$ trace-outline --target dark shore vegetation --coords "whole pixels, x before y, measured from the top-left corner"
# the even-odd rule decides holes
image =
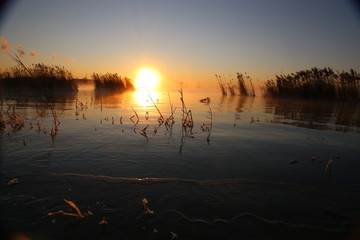
[[[130,80],[126,77],[122,77],[115,73],[107,73],[103,75],[95,73],[92,74],[92,79],[94,80],[95,86],[95,90],[97,91],[102,90],[100,91],[106,90],[104,91],[119,92],[129,90],[131,91],[135,89],[133,85]]]
[[[56,92],[69,93],[73,93],[78,91],[78,79],[74,78],[71,72],[62,66],[54,65],[47,65],[43,63],[33,64],[27,67],[16,54],[12,55],[9,54],[12,59],[17,63],[17,65],[7,70],[0,71],[0,92],[20,91],[39,94],[43,96],[55,94]],[[118,74],[107,73],[103,75],[95,73],[93,73],[92,78],[95,84],[96,90],[104,90],[114,92],[121,92],[127,90],[134,90],[134,87],[129,78],[123,78],[117,75]]]
[[[315,67],[308,70],[302,70],[298,72],[285,75],[278,75],[273,79],[266,81],[264,89],[267,96],[280,97],[289,97],[304,98],[321,99],[344,100],[360,100],[360,74],[351,68],[349,72],[343,71],[341,72],[332,70],[331,68],[324,68],[320,69]]]
[[[9,71],[5,71],[0,73],[1,87],[8,90],[19,90],[42,91],[53,91],[58,90],[73,91],[77,91],[78,86],[76,81],[73,77],[70,71],[66,70],[64,67],[52,65],[46,65],[42,63],[34,64],[29,67],[23,68],[19,66],[12,67]]]
[[[12,67],[7,71],[0,72],[1,89],[6,89],[7,91],[16,90],[23,90],[30,91],[43,92],[43,93],[61,90],[62,91],[67,91],[76,92],[78,89],[77,81],[73,77],[72,73],[61,66],[53,65],[48,65],[41,63],[31,65],[26,67],[19,57],[15,54],[10,56],[17,64],[16,66]]]
[[[275,79],[267,80],[262,88],[265,96],[276,97],[286,97],[299,98],[318,99],[341,100],[360,100],[360,74],[351,68],[349,72],[343,71],[335,71],[330,68],[319,68],[315,67],[308,70],[302,70],[298,72],[285,75],[276,75]],[[234,83],[234,79],[226,80],[219,75],[215,74],[219,87],[223,96],[230,95],[255,96],[255,92],[251,77],[245,74],[237,73],[237,84]]]

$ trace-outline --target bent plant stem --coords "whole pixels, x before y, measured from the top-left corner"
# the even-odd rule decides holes
[[[74,209],[77,214],[78,218],[83,218],[84,216],[74,202],[64,199],[63,200],[72,208]]]
[[[158,112],[160,116],[158,120],[159,124],[161,125],[163,124],[165,120],[159,109],[153,100],[148,90],[149,89],[146,89],[148,94],[148,96],[154,106]]]
[[[145,198],[144,197],[142,201],[145,211],[146,214],[150,214],[150,215],[154,214],[154,211],[149,209],[151,208],[148,207],[148,200]]]
[[[143,128],[140,132],[140,134],[146,138],[148,141],[148,137],[146,131],[149,125],[147,125],[147,126]]]
[[[12,55],[8,53],[8,54],[11,58],[14,61],[20,66],[27,72],[28,72],[30,76],[34,76],[33,75],[29,69],[24,65],[19,56],[15,53],[13,53],[15,56]]]
[[[139,117],[137,113],[131,105],[131,108],[134,112],[136,114],[129,119],[135,123],[133,127],[135,128],[136,126],[139,122]],[[133,119],[135,116],[137,118],[136,123]]]
[[[65,203],[69,205],[76,213],[71,213],[65,212],[62,210],[54,212],[51,212],[46,215],[50,216],[58,214],[69,216],[72,216],[77,218],[80,219],[85,217],[75,203],[69,200],[63,199]]]

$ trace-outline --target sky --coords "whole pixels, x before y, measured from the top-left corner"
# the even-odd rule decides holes
[[[163,85],[170,88],[179,86],[200,87],[216,85],[215,73],[228,78],[236,76],[236,72],[247,73],[255,80],[261,81],[274,78],[276,74],[285,74],[313,67],[330,67],[336,70],[345,70],[354,69],[360,72],[360,12],[354,1],[340,0],[306,0],[300,1],[278,0],[125,0],[118,1],[68,0],[59,1],[46,0],[16,0],[3,4],[0,14],[0,70],[16,65],[6,53],[18,53],[26,65],[39,62],[64,66],[79,78],[90,77],[93,72],[100,73],[110,72],[133,78],[141,68],[148,67],[156,70],[161,76]]]

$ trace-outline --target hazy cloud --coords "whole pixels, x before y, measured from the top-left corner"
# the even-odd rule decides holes
[[[20,45],[15,48],[16,47],[11,47],[6,38],[2,37],[0,37],[0,51],[4,51],[8,52],[10,49],[15,51],[18,56],[22,58],[26,57],[25,56],[29,56],[34,58],[37,57],[38,57],[38,52],[34,50],[31,51],[26,55],[25,47],[22,45]],[[59,58],[55,52],[52,52],[50,57],[48,56],[49,57],[45,57],[45,59],[50,59],[50,58],[54,60],[60,61],[60,60],[65,62],[66,63],[73,63],[76,61],[75,58],[66,58],[63,60]]]
[[[17,50],[18,54],[20,57],[24,57],[25,55],[25,48],[22,46],[18,46],[16,50]]]
[[[58,58],[56,54],[57,53],[52,53],[51,58],[53,59],[57,59]]]
[[[36,57],[37,56],[37,52],[35,51],[31,51],[29,55],[33,57]]]
[[[0,37],[0,41],[1,45],[0,49],[5,51],[9,51],[10,47],[10,45],[8,43],[6,38]]]
[[[64,63],[68,64],[69,63],[75,63],[76,59],[72,57],[73,58],[66,58],[64,59]]]

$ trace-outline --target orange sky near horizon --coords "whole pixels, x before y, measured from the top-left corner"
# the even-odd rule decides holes
[[[204,89],[217,87],[216,73],[226,79],[236,79],[236,72],[245,73],[251,76],[255,84],[273,78],[279,74],[286,74],[314,67],[330,67],[337,71],[353,69],[360,72],[360,49],[357,45],[360,41],[360,17],[358,9],[350,1],[332,0],[325,3],[320,0],[307,0],[298,2],[282,0],[269,1],[201,0],[195,2],[190,0],[174,1],[155,0],[151,1],[139,0],[109,1],[53,1],[37,0],[31,1],[19,0],[9,2],[0,8],[0,71],[16,65],[7,53],[17,53],[26,66],[38,62],[53,65],[62,65],[78,78],[90,77],[92,73],[117,73],[134,81],[140,69],[149,68],[157,72],[161,78],[160,86],[164,89],[173,90],[181,88]]]

